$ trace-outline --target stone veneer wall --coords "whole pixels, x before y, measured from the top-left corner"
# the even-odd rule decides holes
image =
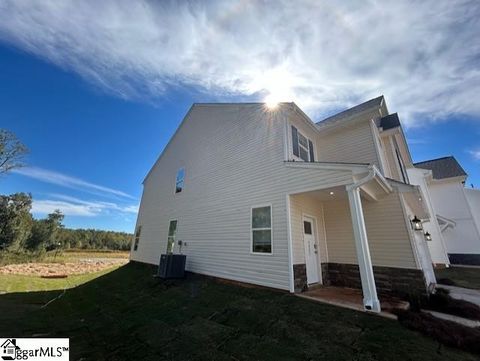
[[[294,278],[294,291],[297,292],[302,292],[308,289],[307,281],[306,268],[306,264],[295,264],[294,266],[293,264]]]
[[[416,269],[408,269],[389,267],[374,266],[373,268],[378,295],[391,295],[401,297],[407,297],[410,295],[425,295],[427,292],[423,272]],[[322,280],[325,285],[362,289],[358,265],[333,263],[322,263]],[[308,290],[306,271],[306,264],[297,264],[293,266],[294,274],[294,286],[295,292],[302,292]]]
[[[373,266],[373,269],[377,291],[379,295],[392,295],[402,297],[407,297],[410,295],[425,295],[427,292],[423,271],[416,269],[409,269],[377,266]],[[322,264],[324,284],[327,285],[356,288],[361,289],[361,283],[358,265],[331,263]]]

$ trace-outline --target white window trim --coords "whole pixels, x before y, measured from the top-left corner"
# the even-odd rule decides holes
[[[166,254],[168,254],[168,239],[170,238],[169,234],[170,224],[172,221],[176,221],[177,222],[176,225],[175,233],[174,242],[172,250],[172,255],[174,252],[177,239],[178,229],[178,218],[174,219],[169,219],[167,227],[167,235],[166,250]]]
[[[308,139],[307,140],[307,148],[308,162],[311,162],[310,155],[310,143],[308,142],[311,142],[313,146],[313,152],[315,157],[317,156],[315,152],[316,148],[316,145],[314,140],[304,135],[295,124],[290,123],[289,126],[289,139],[288,143],[290,144],[290,154],[294,160],[302,162],[306,162],[304,160],[298,156],[294,155],[293,151],[292,130],[292,126],[296,128],[297,130],[297,137],[299,138],[300,133],[304,138]],[[304,148],[306,148],[302,145],[300,145],[300,143],[298,140],[299,147],[301,146]]]
[[[313,236],[315,240],[317,247],[317,258],[316,256],[317,264],[317,270],[319,278],[319,280],[317,284],[323,284],[323,279],[322,266],[321,257],[320,242],[318,230],[318,221],[316,216],[311,215],[307,213],[302,212],[302,227],[303,241],[304,241],[305,234],[303,221],[304,223],[305,219],[305,218],[309,218],[313,220],[312,228]],[[305,259],[305,265],[306,263],[306,257]]]
[[[135,252],[138,250],[140,242],[141,237],[142,225],[137,225],[136,229],[135,230],[133,244],[133,251]],[[137,240],[137,235],[139,232],[138,239],[138,243]]]
[[[185,167],[179,167],[177,171],[175,177],[174,193],[175,195],[183,192],[185,187],[186,170]],[[182,181],[183,185],[182,186],[182,190],[179,192],[176,191],[177,187],[177,178],[178,174],[183,168],[183,177]]]
[[[250,211],[250,254],[255,255],[259,255],[272,256],[273,254],[273,238],[274,240],[273,233],[273,208],[271,203],[267,204],[263,204],[251,206]],[[271,251],[269,252],[255,252],[253,249],[253,231],[255,230],[270,230],[271,232]],[[264,207],[270,207],[270,228],[253,228],[253,209],[259,208],[263,208]]]

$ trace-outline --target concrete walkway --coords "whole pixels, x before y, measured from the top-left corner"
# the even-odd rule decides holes
[[[448,290],[451,297],[456,299],[463,300],[476,304],[476,305],[480,306],[480,290],[476,290],[465,288],[453,286],[441,285],[437,285],[436,288],[442,288]]]
[[[480,321],[467,319],[461,317],[443,313],[438,312],[429,310],[422,310],[422,312],[428,313],[435,317],[445,320],[451,321],[465,326],[473,328],[480,327]]]
[[[296,295],[299,297],[319,302],[351,309],[353,310],[365,312],[396,320],[398,317],[391,312],[395,309],[409,309],[409,303],[393,297],[380,297],[382,312],[378,313],[371,312],[364,309],[362,291],[356,289],[328,286],[321,286]]]

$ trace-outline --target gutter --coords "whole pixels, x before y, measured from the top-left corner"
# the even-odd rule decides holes
[[[363,178],[351,184],[346,187],[347,191],[350,190],[361,187],[363,185],[375,179],[384,190],[389,194],[393,189],[386,179],[375,165],[372,164],[368,166],[369,173]]]

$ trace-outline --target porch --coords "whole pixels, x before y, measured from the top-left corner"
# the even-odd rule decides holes
[[[346,293],[352,305],[376,312],[381,312],[381,301],[385,302],[392,296],[405,297],[412,293],[427,293],[427,286],[415,236],[410,226],[409,215],[413,206],[416,212],[421,212],[421,201],[417,195],[406,196],[399,190],[371,178],[366,182],[356,186],[344,185],[295,193],[288,195],[289,228],[291,245],[291,272],[293,291],[306,296],[313,295],[328,299],[337,294],[336,299],[341,301]],[[418,204],[406,207],[406,203],[415,203],[415,199]],[[348,294],[347,289],[354,289],[358,291]],[[327,288],[333,286],[341,288]]]
[[[307,291],[297,294],[300,297],[314,301],[359,311],[364,311],[363,298],[362,291],[358,289],[327,286],[320,286]],[[381,315],[387,318],[396,319],[396,317],[392,311],[396,309],[407,310],[410,306],[408,302],[392,296],[383,296],[380,301],[381,307]]]

